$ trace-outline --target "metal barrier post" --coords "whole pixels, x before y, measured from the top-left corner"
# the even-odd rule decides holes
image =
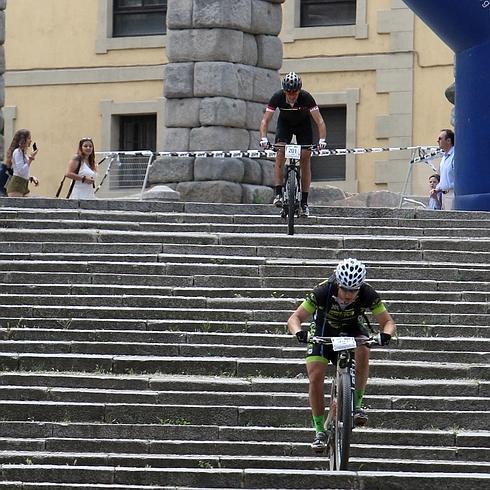
[[[140,200],[143,200],[143,194],[147,184],[149,176],[149,173],[153,162],[156,156],[152,153],[149,157],[147,164],[147,166],[143,182],[140,195]]]
[[[408,186],[412,176],[414,166],[418,163],[422,163],[427,166],[431,168],[431,170],[437,173],[437,169],[429,161],[433,159],[442,156],[441,150],[437,150],[427,154],[421,154],[419,150],[419,157],[414,157],[415,151],[412,151],[412,158],[409,163],[409,167],[403,190],[402,191],[400,198],[399,208],[401,208],[404,201],[414,203],[426,207],[426,205],[422,202],[407,198],[407,192]]]

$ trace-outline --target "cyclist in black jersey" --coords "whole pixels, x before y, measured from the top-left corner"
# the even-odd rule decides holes
[[[369,332],[362,320],[365,311],[369,309],[381,328],[380,336],[382,345],[387,345],[396,330],[396,326],[378,294],[369,284],[365,283],[366,271],[365,265],[356,259],[348,258],[339,263],[333,275],[327,280],[317,286],[290,317],[288,321],[289,332],[297,337],[298,341],[308,343],[309,336],[338,336],[342,334],[355,337],[362,336],[369,336]],[[336,354],[326,346],[309,343],[307,349],[306,361],[309,380],[309,398],[316,435],[312,447],[315,451],[323,451],[326,441],[326,435],[324,431],[325,414],[324,381],[328,362],[336,363]],[[356,350],[355,426],[367,424],[367,416],[362,407],[362,400],[368,379],[369,365],[369,347],[361,345]],[[314,319],[309,331],[303,330],[300,325],[307,321],[312,315]]]
[[[301,79],[295,72],[289,72],[282,81],[282,89],[273,94],[268,104],[260,125],[260,146],[266,148],[269,144],[267,137],[268,126],[276,109],[280,110],[276,131],[275,144],[289,144],[294,134],[298,145],[313,145],[313,135],[311,119],[317,124],[319,139],[318,144],[321,149],[326,148],[326,127],[317,105],[311,94],[301,89],[302,85]],[[301,216],[309,216],[308,195],[311,182],[311,151],[307,149],[302,149],[300,158],[302,195],[301,200]],[[276,196],[273,203],[278,207],[282,207],[282,195],[283,167],[285,162],[284,149],[277,152],[275,167],[275,188]]]

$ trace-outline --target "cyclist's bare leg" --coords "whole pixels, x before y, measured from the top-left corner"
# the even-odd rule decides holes
[[[356,350],[355,356],[356,364],[356,389],[364,391],[367,384],[368,379],[369,375],[369,363],[370,349],[366,346],[359,346]]]
[[[275,186],[282,186],[284,178],[283,171],[284,166],[285,162],[285,158],[284,149],[278,149],[277,151],[274,169],[275,181]],[[279,142],[276,146],[281,145]]]
[[[313,416],[317,416],[324,415],[325,411],[324,383],[327,364],[319,361],[307,362],[307,369],[309,380],[309,401]]]
[[[370,351],[367,346],[359,346],[356,351],[356,388],[355,409],[354,422],[355,426],[363,426],[367,424],[368,418],[362,407],[362,401],[369,374],[369,359]]]
[[[300,162],[301,170],[301,182],[302,192],[309,192],[310,187],[311,183],[311,151],[306,149],[302,149],[301,152]]]

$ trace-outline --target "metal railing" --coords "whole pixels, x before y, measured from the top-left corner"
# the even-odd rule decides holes
[[[130,152],[126,151],[114,152],[96,152],[96,159],[99,163],[96,193],[99,198],[133,197],[138,193],[138,199],[142,199],[143,192],[147,185],[150,168],[156,154],[147,150]]]

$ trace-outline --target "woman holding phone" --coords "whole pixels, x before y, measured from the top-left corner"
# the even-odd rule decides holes
[[[30,131],[26,129],[20,129],[15,133],[11,143],[7,151],[5,164],[12,170],[13,174],[6,187],[8,197],[25,197],[29,192],[29,183],[31,182],[36,186],[40,185],[36,177],[30,175],[30,166],[35,159],[38,152],[37,148],[34,144],[32,153],[29,150],[32,140]]]

